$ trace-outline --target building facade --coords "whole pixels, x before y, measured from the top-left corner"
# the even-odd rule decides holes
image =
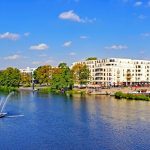
[[[73,67],[76,64],[83,64],[87,65],[90,71],[91,78],[90,76],[89,83],[92,84],[97,84],[103,86],[110,86],[129,85],[134,85],[149,84],[150,82],[150,61],[146,60],[135,60],[131,59],[113,58],[107,58],[109,59],[104,59],[92,60],[82,61],[73,63]]]

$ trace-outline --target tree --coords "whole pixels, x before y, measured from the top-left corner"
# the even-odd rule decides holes
[[[29,87],[31,84],[32,78],[31,74],[27,73],[21,73],[21,83],[24,87],[25,86]]]
[[[21,79],[21,75],[20,71],[16,68],[9,67],[8,69],[7,67],[7,69],[0,72],[0,84],[1,86],[14,87],[19,87],[19,86]]]
[[[34,79],[38,81],[41,86],[41,84],[45,84],[49,85],[52,77],[52,67],[49,65],[44,65],[46,66],[41,66],[37,68],[34,72]]]
[[[97,60],[97,57],[90,57],[85,60]]]
[[[54,68],[53,71],[53,73],[51,83],[51,89],[57,90],[68,89],[72,89],[73,85],[73,78],[72,73],[70,69],[67,65],[67,64],[64,63],[62,64],[63,63],[59,64],[58,68]]]
[[[87,66],[82,64],[77,64],[73,66],[72,70],[74,82],[78,84],[87,84],[90,77],[90,72]]]
[[[58,66],[58,68],[67,68],[68,67],[66,63],[60,63]]]

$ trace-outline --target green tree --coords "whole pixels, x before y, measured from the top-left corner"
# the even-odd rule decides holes
[[[97,57],[90,57],[85,60],[97,60]]]
[[[81,84],[87,84],[90,77],[90,72],[87,66],[82,64],[77,64],[75,65],[74,65],[72,69],[73,77],[75,83],[83,85]]]
[[[58,66],[58,68],[67,68],[68,67],[66,63],[60,63]]]
[[[52,67],[49,65],[44,65],[46,66],[41,66],[37,68],[34,72],[34,79],[38,81],[41,86],[41,84],[45,84],[49,85],[51,81],[52,75]]]
[[[66,63],[65,65],[61,63],[62,64],[59,64],[58,68],[55,68],[53,72],[51,83],[51,89],[55,90],[68,89],[72,89],[73,85],[73,78],[72,73],[70,69],[67,65]]]
[[[32,79],[31,74],[27,73],[21,73],[21,84],[26,87],[32,86],[31,85],[31,81]]]
[[[0,84],[1,86],[14,87],[19,87],[19,86],[21,79],[21,75],[20,71],[16,68],[9,67],[8,69],[7,67],[7,69],[0,72]]]

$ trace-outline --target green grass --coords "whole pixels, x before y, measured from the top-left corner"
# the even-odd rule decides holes
[[[4,92],[8,93],[14,91],[18,91],[18,88],[14,87],[1,86],[0,87],[0,92]]]
[[[87,93],[85,91],[77,90],[68,90],[70,91],[66,91],[66,94],[72,95],[75,94],[85,95]]]
[[[65,94],[70,95],[77,94],[84,95],[87,93],[85,91],[77,90],[69,90],[64,92],[66,93],[62,93],[60,90],[54,89],[49,88],[51,87],[45,87],[47,88],[43,88],[39,89],[40,94],[41,93],[50,94],[48,93],[59,94]]]
[[[122,99],[135,100],[139,100],[150,101],[150,97],[145,95],[139,94],[127,94],[120,92],[116,92],[115,94],[115,98],[118,99]]]
[[[49,88],[43,88],[39,89],[39,92],[42,93],[48,93],[46,94],[51,93],[51,89]]]

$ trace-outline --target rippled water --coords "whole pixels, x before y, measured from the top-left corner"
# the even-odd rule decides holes
[[[150,102],[138,101],[115,100],[113,97],[105,96],[91,96],[81,97],[77,95],[70,97],[61,96],[55,95],[49,95],[36,93],[24,92],[12,96],[7,105],[5,111],[9,113],[7,118],[0,119],[0,150],[44,150],[106,150],[150,150]]]

